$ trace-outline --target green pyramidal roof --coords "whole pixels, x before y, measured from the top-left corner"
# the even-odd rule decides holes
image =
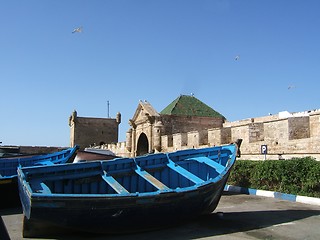
[[[209,117],[220,117],[225,118],[225,117],[210,107],[193,96],[181,95],[176,99],[160,112],[160,114],[167,115],[173,115],[188,116]]]

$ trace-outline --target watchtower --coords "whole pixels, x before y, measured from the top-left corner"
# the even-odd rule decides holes
[[[80,149],[84,149],[86,147],[97,145],[101,145],[111,143],[118,143],[118,127],[121,122],[121,114],[117,113],[116,119],[110,118],[99,118],[81,117],[77,116],[77,111],[74,111],[69,118],[70,134],[70,146],[72,147],[76,144],[80,146]]]

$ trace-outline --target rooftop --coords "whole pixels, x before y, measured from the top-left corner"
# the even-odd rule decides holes
[[[224,116],[207,105],[192,95],[191,96],[187,95],[181,95],[177,98],[165,108],[160,112],[160,114],[165,115],[169,115],[188,116],[209,117],[220,117],[225,118]]]

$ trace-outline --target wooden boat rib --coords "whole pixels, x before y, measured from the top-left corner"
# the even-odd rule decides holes
[[[5,184],[10,183],[17,178],[17,168],[22,167],[42,165],[52,165],[57,164],[68,163],[72,162],[79,148],[80,147],[76,146],[75,147],[52,153],[48,154],[38,155],[16,156],[5,158],[0,158],[0,184]]]
[[[20,197],[25,217],[24,221],[23,236],[30,237],[41,235],[37,226],[41,225],[41,230],[45,232],[44,224],[48,229],[53,226],[58,226],[83,231],[103,233],[118,233],[147,230],[174,223],[203,214],[211,213],[217,206],[231,169],[235,162],[238,146],[233,144],[223,146],[199,149],[183,150],[171,153],[161,153],[133,158],[125,158],[102,161],[76,163],[69,165],[65,164],[47,167],[26,167],[18,170],[19,186]]]

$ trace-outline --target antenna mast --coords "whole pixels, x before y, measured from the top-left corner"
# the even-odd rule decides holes
[[[109,101],[107,101],[107,102],[107,115],[109,119],[110,117],[109,111],[110,105]]]

